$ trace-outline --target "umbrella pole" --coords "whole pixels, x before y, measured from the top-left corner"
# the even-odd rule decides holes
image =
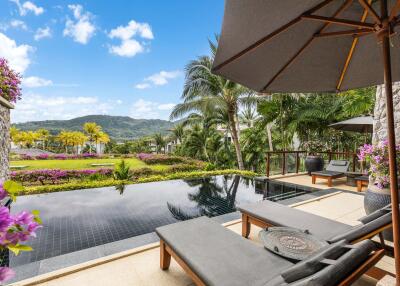
[[[387,124],[388,140],[389,162],[390,185],[391,195],[392,212],[394,247],[396,278],[396,285],[400,286],[400,237],[399,214],[399,202],[397,173],[396,152],[396,147],[394,123],[393,98],[392,81],[391,67],[390,48],[389,36],[390,32],[389,24],[387,18],[387,1],[381,1],[382,7],[382,15],[386,20],[383,21],[385,31],[382,35],[382,46],[384,69],[384,81],[386,97],[386,108]]]

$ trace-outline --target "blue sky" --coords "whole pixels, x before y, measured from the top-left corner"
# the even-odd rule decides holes
[[[174,104],[179,103],[184,79],[183,69],[186,63],[198,56],[208,53],[207,39],[220,32],[223,13],[223,0],[170,0],[136,0],[90,1],[0,0],[0,57],[6,57],[13,68],[23,74],[23,98],[12,112],[12,122],[21,122],[34,120],[65,119],[91,114],[127,115],[136,118],[156,118],[167,119]]]

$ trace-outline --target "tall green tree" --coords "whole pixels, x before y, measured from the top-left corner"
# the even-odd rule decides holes
[[[211,70],[216,52],[216,43],[209,41],[210,48],[211,52],[211,56],[202,56],[190,62],[185,68],[186,78],[184,86],[184,90],[182,95],[183,103],[176,105],[171,114],[171,119],[177,118],[191,112],[204,112],[206,110],[219,110],[227,113],[229,129],[232,136],[233,143],[235,147],[237,163],[239,169],[244,169],[243,159],[239,139],[238,111],[240,106],[245,105],[255,104],[257,100],[254,93],[240,85],[217,75],[213,74]]]

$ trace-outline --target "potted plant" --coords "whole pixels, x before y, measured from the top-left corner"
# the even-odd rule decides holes
[[[367,214],[368,214],[391,203],[390,185],[389,166],[388,145],[388,141],[385,140],[373,145],[366,144],[359,148],[358,156],[359,160],[367,163],[370,165],[368,173],[369,175],[369,185],[364,197],[364,207]],[[385,239],[392,240],[392,231],[390,230],[384,232]],[[398,154],[400,149],[400,145],[399,144],[396,149]]]
[[[324,165],[324,161],[322,157],[317,153],[322,150],[323,146],[320,142],[316,141],[307,141],[303,146],[307,152],[307,156],[305,160],[305,167],[308,173],[308,175],[311,175],[311,172],[319,171],[323,170]]]

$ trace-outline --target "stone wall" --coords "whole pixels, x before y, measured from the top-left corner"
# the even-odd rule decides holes
[[[387,138],[386,113],[386,106],[385,91],[383,86],[378,86],[376,94],[376,100],[374,114],[374,130],[372,139],[374,143],[381,141]],[[398,82],[393,84],[393,93],[394,111],[394,115],[395,127],[397,143],[400,143],[400,82]]]
[[[4,181],[4,180],[8,179],[9,171],[9,163],[10,141],[10,109],[4,105],[0,101],[0,181]]]

